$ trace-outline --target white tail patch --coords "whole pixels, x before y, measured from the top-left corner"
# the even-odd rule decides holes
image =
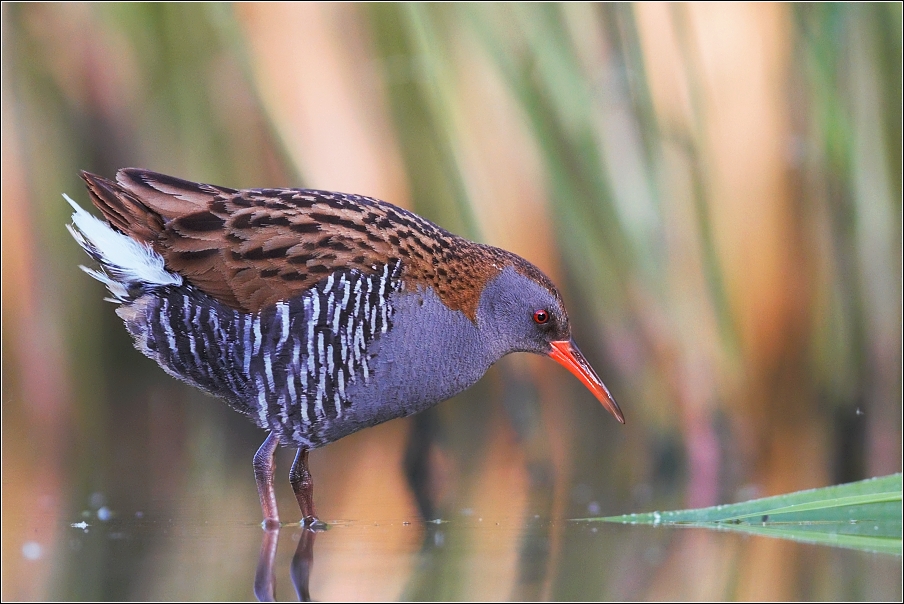
[[[105,285],[114,297],[111,301],[118,302],[130,301],[134,297],[129,291],[142,286],[156,287],[170,285],[179,286],[184,282],[180,275],[167,271],[164,264],[164,259],[149,246],[115,230],[105,222],[93,216],[64,194],[64,198],[73,207],[72,225],[66,225],[68,230],[83,249],[102,266],[99,271],[81,265],[82,270]]]

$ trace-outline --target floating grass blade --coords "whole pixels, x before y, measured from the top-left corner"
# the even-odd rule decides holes
[[[895,474],[853,483],[805,491],[734,504],[699,509],[626,515],[584,520],[631,524],[643,524],[711,528],[744,532],[805,542],[831,545],[868,551],[902,555],[902,474]]]

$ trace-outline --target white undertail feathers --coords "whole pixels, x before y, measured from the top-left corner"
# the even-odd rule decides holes
[[[126,302],[134,299],[136,291],[142,291],[148,287],[178,286],[183,283],[182,277],[166,270],[163,258],[149,246],[113,229],[110,225],[87,212],[64,193],[64,198],[73,207],[72,225],[66,225],[71,234],[83,249],[102,266],[99,271],[85,266],[80,267],[85,272],[105,285],[114,297],[106,299],[115,302]]]

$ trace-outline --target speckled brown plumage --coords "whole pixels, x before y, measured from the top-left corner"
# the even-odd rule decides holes
[[[116,182],[83,171],[93,202],[116,229],[151,245],[165,260],[168,269],[178,273],[201,290],[240,311],[256,311],[302,294],[335,270],[354,267],[368,275],[389,260],[401,260],[402,279],[407,288],[432,287],[448,309],[459,310],[475,321],[480,294],[487,281],[508,265],[541,284],[558,297],[557,290],[539,270],[516,255],[494,247],[477,244],[450,233],[432,223],[389,203],[363,196],[306,189],[232,189],[187,181],[141,169],[128,168],[118,171]]]

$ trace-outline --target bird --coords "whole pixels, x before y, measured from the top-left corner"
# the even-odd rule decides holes
[[[113,180],[81,170],[91,201],[104,218],[98,218],[64,194],[73,211],[68,231],[98,266],[80,268],[105,285],[137,349],[173,376],[223,400],[268,433],[252,463],[266,529],[280,526],[274,487],[274,453],[279,445],[298,448],[288,476],[306,527],[322,526],[315,513],[309,452],[364,428],[420,412],[469,388],[497,361],[511,352],[526,352],[549,356],[573,373],[621,424],[625,419],[615,399],[575,344],[561,295],[550,279],[530,262],[513,253],[460,237],[409,211],[372,197],[313,189],[267,188],[236,189],[194,182],[138,168],[122,168]]]

